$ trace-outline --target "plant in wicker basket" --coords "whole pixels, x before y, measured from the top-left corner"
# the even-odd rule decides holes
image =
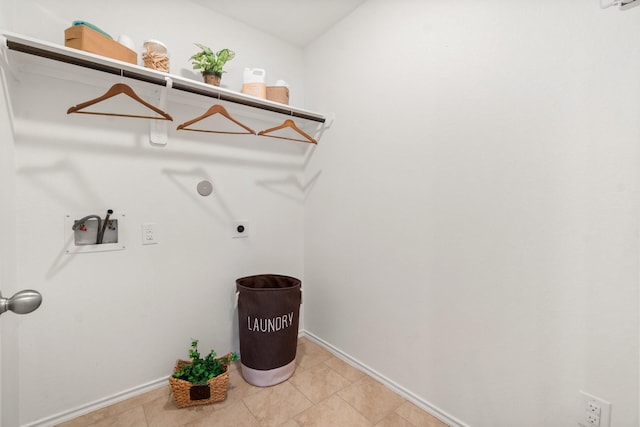
[[[237,354],[233,352],[217,359],[214,349],[203,359],[198,351],[198,340],[193,340],[189,352],[190,361],[178,360],[173,374],[169,379],[176,404],[180,407],[200,405],[216,402],[225,399],[228,385],[228,367],[230,362],[238,359]]]

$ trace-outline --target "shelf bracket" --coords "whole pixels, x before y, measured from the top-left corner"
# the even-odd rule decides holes
[[[316,130],[315,135],[315,139],[319,142],[323,135],[325,131],[331,127],[335,119],[335,112],[333,112],[327,115],[324,123],[319,123]]]
[[[608,8],[614,6],[619,6],[619,9],[623,11],[631,8],[640,5],[640,0],[600,0],[600,7],[603,9]]]
[[[164,120],[152,120],[150,123],[149,141],[152,146],[166,146],[168,139],[168,121]],[[158,108],[166,112],[167,96],[168,91],[172,88],[173,84],[171,77],[165,75],[165,86],[160,88],[160,99]]]

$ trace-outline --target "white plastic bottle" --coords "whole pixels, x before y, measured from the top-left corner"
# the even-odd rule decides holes
[[[244,68],[243,78],[242,93],[249,95],[255,96],[261,98],[266,99],[266,85],[265,80],[266,73],[264,69],[254,68],[252,69],[248,68]]]

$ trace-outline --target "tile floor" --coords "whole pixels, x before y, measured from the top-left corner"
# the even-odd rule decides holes
[[[296,373],[287,381],[272,387],[260,388],[249,385],[242,379],[237,362],[230,372],[229,390],[225,401],[203,406],[178,409],[173,402],[169,386],[158,389],[61,424],[56,427],[203,427],[207,426],[238,427],[310,427],[357,427],[361,426],[392,427],[447,427],[446,425],[358,370],[347,364],[316,344],[305,338],[299,338]]]

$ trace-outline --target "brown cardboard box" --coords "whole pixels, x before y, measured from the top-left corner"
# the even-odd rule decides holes
[[[78,25],[65,29],[65,46],[82,50],[133,64],[137,64],[137,56],[136,52],[92,29],[84,25]]]
[[[288,105],[289,101],[289,88],[285,86],[267,86],[266,91],[266,95],[268,100],[269,100]]]

